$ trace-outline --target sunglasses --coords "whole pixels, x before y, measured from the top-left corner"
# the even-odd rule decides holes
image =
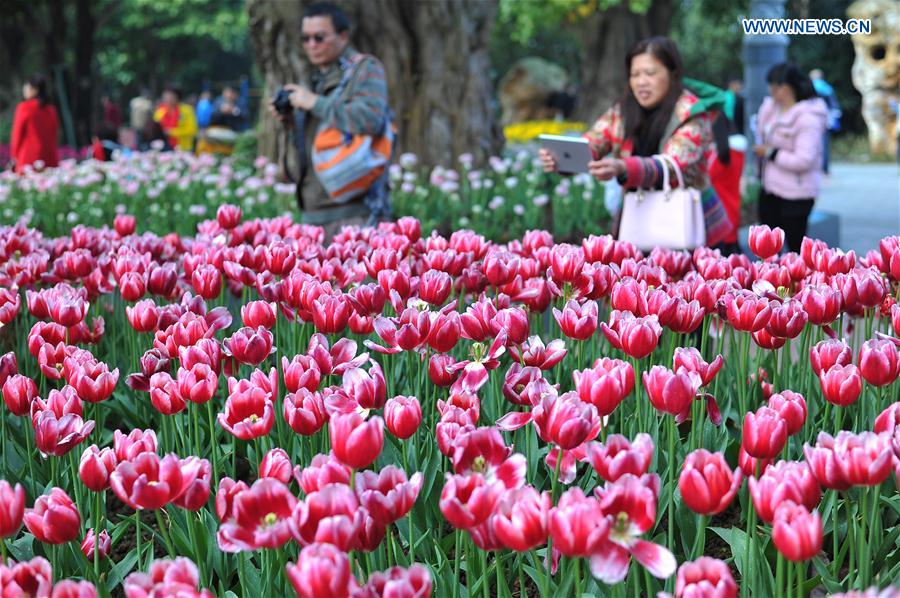
[[[318,34],[308,35],[304,34],[300,36],[302,44],[308,44],[309,42],[314,40],[315,42],[320,44],[330,37],[330,34],[324,34],[316,33]]]

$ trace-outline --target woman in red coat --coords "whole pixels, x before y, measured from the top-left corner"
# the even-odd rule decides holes
[[[59,124],[57,113],[54,107],[48,103],[47,85],[45,80],[41,75],[36,75],[23,85],[23,93],[25,100],[18,105],[15,112],[11,140],[11,153],[15,166],[15,172],[22,173],[26,166],[34,164],[39,161],[43,163],[43,167],[54,167],[58,165],[57,143]]]

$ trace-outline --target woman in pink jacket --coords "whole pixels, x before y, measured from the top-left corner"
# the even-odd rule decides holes
[[[819,190],[823,159],[823,137],[827,124],[828,111],[825,102],[816,95],[810,79],[794,65],[782,63],[771,68],[767,75],[769,94],[760,107],[757,120],[757,144],[753,149],[760,162],[762,189],[759,202],[759,221],[772,227],[779,226],[784,230],[789,250],[799,252],[801,242],[806,233],[808,218]]]

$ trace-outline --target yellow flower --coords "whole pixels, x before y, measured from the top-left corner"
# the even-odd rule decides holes
[[[515,123],[504,127],[504,134],[508,143],[525,143],[534,139],[543,134],[551,134],[558,135],[575,132],[583,132],[586,128],[586,124],[582,122],[542,120]]]

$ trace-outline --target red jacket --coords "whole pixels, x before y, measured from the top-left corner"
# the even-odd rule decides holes
[[[37,97],[22,102],[17,106],[14,117],[11,141],[11,155],[15,163],[15,171],[19,173],[23,172],[25,167],[34,163],[39,160],[43,161],[45,167],[54,167],[58,165],[57,142],[59,126],[59,122],[56,110],[52,105],[48,104],[41,106]]]

